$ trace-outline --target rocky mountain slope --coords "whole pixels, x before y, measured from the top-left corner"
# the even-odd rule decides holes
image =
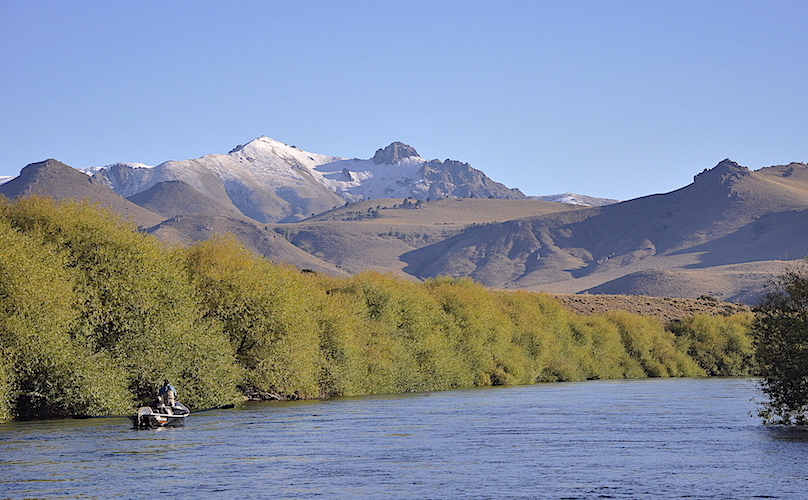
[[[525,198],[518,189],[510,189],[493,181],[467,163],[450,160],[424,160],[412,147],[397,142],[377,151],[371,160],[349,159],[310,153],[265,137],[260,137],[225,154],[212,154],[196,159],[181,161],[169,161],[153,167],[140,164],[120,163],[100,168],[83,169],[88,174],[120,195],[130,198],[152,188],[161,182],[181,181],[202,195],[227,208],[262,223],[298,221],[351,202],[380,198],[438,199],[452,197]],[[174,211],[191,213],[178,208]]]
[[[416,279],[442,275],[469,276],[490,287],[566,293],[638,295],[683,298],[711,297],[734,302],[753,303],[768,279],[781,273],[789,262],[802,257],[808,249],[808,165],[797,163],[751,171],[727,159],[695,176],[693,183],[675,191],[602,206],[584,206],[532,199],[492,181],[465,163],[450,161],[426,161],[406,144],[393,143],[367,160],[337,158],[311,154],[262,137],[229,153],[151,167],[123,163],[92,172],[90,177],[54,160],[28,165],[18,178],[0,186],[0,193],[10,197],[36,192],[62,198],[90,199],[122,213],[166,242],[190,242],[230,232],[249,248],[270,258],[320,272],[342,274],[371,269]]]

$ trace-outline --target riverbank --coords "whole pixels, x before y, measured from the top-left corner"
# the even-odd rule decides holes
[[[750,333],[751,316],[705,298],[702,303],[671,299],[570,296],[565,301],[542,293],[488,289],[470,279],[441,276],[418,283],[367,271],[348,277],[326,276],[267,261],[229,238],[214,238],[186,248],[168,248],[111,215],[86,204],[33,198],[0,203],[0,260],[5,306],[0,312],[3,357],[0,361],[0,420],[59,418],[64,416],[125,414],[135,405],[149,403],[166,377],[180,389],[183,403],[192,410],[242,401],[245,386],[260,399],[301,399],[433,391],[476,386],[528,384],[553,381],[750,374],[753,369]],[[665,322],[654,316],[682,319]],[[722,314],[703,314],[707,307]],[[662,306],[678,310],[675,316]]]

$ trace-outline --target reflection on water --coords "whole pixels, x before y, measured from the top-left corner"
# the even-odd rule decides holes
[[[282,403],[249,404],[241,408],[192,414],[185,428],[132,431],[126,418],[0,424],[0,498],[129,498],[193,493],[192,497],[259,498],[757,498],[804,498],[808,489],[808,431],[761,425],[754,412],[755,385],[746,379],[655,379],[624,381],[605,381],[459,390],[445,392]]]

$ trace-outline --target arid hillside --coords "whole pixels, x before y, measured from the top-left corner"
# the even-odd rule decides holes
[[[291,243],[317,257],[352,273],[368,269],[414,278],[405,268],[409,265],[402,257],[418,249],[439,243],[467,229],[524,217],[579,210],[573,205],[526,199],[499,199],[456,198],[433,201],[397,200],[370,200],[342,207],[294,224],[282,224],[267,227],[284,235]]]
[[[623,311],[644,316],[657,318],[664,323],[700,314],[715,316],[726,316],[741,312],[747,312],[752,311],[748,306],[720,301],[710,297],[691,299],[643,296],[639,295],[603,295],[581,294],[553,294],[552,296],[574,313],[584,315],[600,314],[610,311]]]
[[[696,176],[692,184],[671,193],[649,196],[609,206],[550,214],[468,229],[448,239],[412,252],[402,257],[409,264],[405,271],[421,278],[445,274],[471,277],[489,286],[513,289],[541,290],[556,293],[580,293],[637,294],[694,298],[704,294],[732,302],[754,302],[768,279],[782,271],[788,260],[801,257],[808,248],[808,169],[803,163],[769,168],[753,172],[726,159],[715,167]]]
[[[60,200],[64,199],[87,200],[96,203],[103,207],[119,213],[141,227],[150,227],[162,221],[165,217],[137,205],[118,195],[86,175],[56,160],[51,159],[31,164],[22,169],[19,176],[0,186],[0,195],[10,199],[20,196],[37,195],[49,196]]]
[[[799,162],[752,171],[727,159],[695,176],[694,182],[678,190],[599,207],[588,207],[531,199],[453,198],[429,200],[403,199],[372,199],[339,206],[294,223],[261,223],[239,211],[232,203],[222,204],[183,181],[162,182],[124,200],[100,182],[54,160],[28,166],[18,178],[0,187],[0,193],[9,197],[37,193],[63,198],[87,199],[119,212],[167,243],[188,243],[231,233],[248,248],[272,260],[289,263],[303,269],[334,274],[352,274],[368,269],[416,280],[445,275],[470,278],[492,288],[540,291],[557,294],[628,295],[695,299],[705,295],[727,302],[752,304],[758,300],[766,283],[808,252],[808,166]]]

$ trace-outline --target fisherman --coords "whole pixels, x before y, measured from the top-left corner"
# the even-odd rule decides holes
[[[164,379],[164,385],[160,389],[157,396],[158,408],[165,406],[168,414],[173,414],[172,408],[173,408],[176,399],[177,393],[175,388],[170,383],[168,379]]]

